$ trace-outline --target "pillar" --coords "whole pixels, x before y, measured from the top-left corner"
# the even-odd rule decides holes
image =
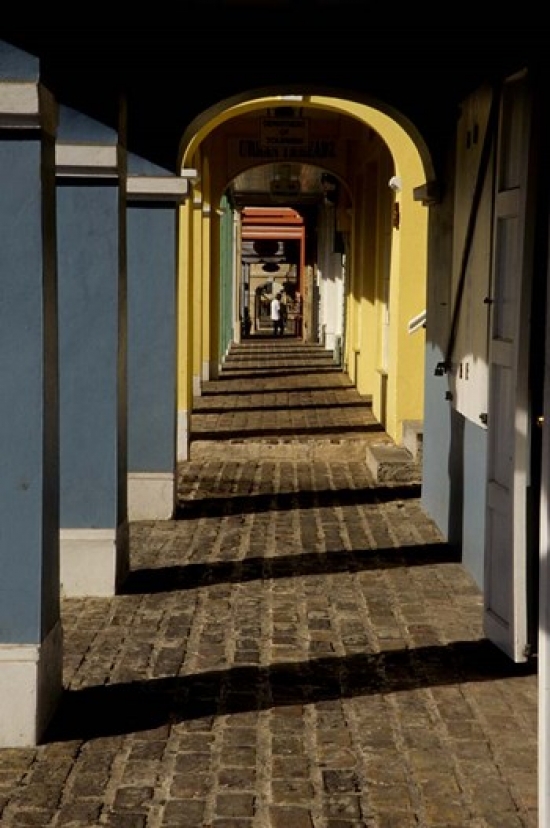
[[[61,106],[56,149],[60,347],[60,430],[61,438],[60,541],[62,594],[66,596],[113,596],[126,576],[128,567],[127,466],[126,266],[124,149],[119,140],[118,127],[110,127],[69,108]]]
[[[2,287],[0,305],[0,383],[2,390],[2,412],[0,424],[0,747],[32,747],[39,743],[59,701],[62,689],[62,632],[60,618],[59,561],[59,461],[55,215],[55,146],[56,108],[53,99],[39,82],[39,67],[37,59],[0,41],[0,270]]]
[[[176,443],[177,421],[177,232],[178,206],[186,199],[189,189],[189,179],[195,177],[195,171],[183,171],[181,177],[158,174],[158,170],[149,170],[144,174],[134,173],[144,165],[130,156],[127,184],[128,302],[128,512],[130,520],[160,520],[173,518],[177,502],[177,450]]]

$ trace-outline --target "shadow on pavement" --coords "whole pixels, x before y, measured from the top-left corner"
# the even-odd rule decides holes
[[[296,509],[331,508],[373,504],[419,498],[421,491],[421,483],[355,489],[329,489],[320,491],[304,491],[283,493],[213,497],[207,497],[190,500],[180,498],[175,517],[176,520],[194,520],[201,517],[218,517],[242,514],[253,514],[274,511],[288,511]]]
[[[261,557],[232,561],[227,561],[136,569],[130,572],[121,590],[121,594],[149,594],[193,589],[227,583],[250,582],[256,580],[263,580],[357,572],[429,565],[460,562],[460,557],[445,543],[359,550],[315,553],[302,553],[271,558]]]
[[[533,664],[516,665],[486,639],[368,654],[356,654],[344,657],[319,658],[297,663],[283,663],[267,667],[245,666],[180,677],[158,678],[66,691],[53,721],[45,737],[46,742],[93,739],[149,730],[186,721],[293,705],[302,705],[325,701],[472,682],[482,682],[528,675],[534,672]]]

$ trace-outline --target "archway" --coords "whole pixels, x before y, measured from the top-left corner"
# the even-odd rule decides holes
[[[181,140],[181,166],[197,168],[200,178],[193,202],[181,207],[181,248],[187,252],[180,262],[180,295],[190,291],[196,298],[189,323],[196,332],[191,341],[203,350],[200,357],[180,341],[180,375],[178,406],[180,420],[186,420],[192,404],[190,392],[199,393],[201,377],[215,376],[239,322],[238,302],[232,301],[233,323],[224,323],[224,340],[220,340],[220,309],[215,298],[220,285],[222,261],[227,278],[233,278],[240,262],[240,214],[222,199],[235,176],[263,162],[277,160],[281,153],[251,140],[259,131],[258,119],[281,106],[299,108],[301,118],[310,117],[309,146],[304,149],[301,160],[311,162],[311,153],[317,153],[316,162],[344,181],[350,198],[342,205],[337,219],[345,237],[346,281],[344,300],[343,366],[361,393],[372,395],[374,412],[394,440],[401,443],[405,421],[423,419],[424,336],[421,325],[411,335],[408,322],[422,315],[425,307],[426,273],[427,212],[424,208],[434,190],[433,167],[424,143],[412,125],[377,102],[363,103],[316,92],[288,95],[249,93],[240,100],[230,99],[196,119]],[[339,123],[340,134],[314,132],[325,116]],[[231,239],[232,251],[220,250],[220,238]],[[314,271],[309,278],[313,286],[318,275]],[[293,150],[291,156],[300,160],[300,151]],[[264,151],[269,157],[258,158]]]

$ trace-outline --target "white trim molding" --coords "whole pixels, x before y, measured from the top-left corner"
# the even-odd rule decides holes
[[[163,201],[180,203],[184,202],[190,193],[190,183],[198,176],[195,169],[182,170],[181,176],[165,176],[127,175],[127,199],[134,201]]]
[[[63,636],[61,623],[59,621],[40,644],[0,644],[0,748],[37,747],[56,710],[62,692]]]
[[[56,172],[57,176],[117,178],[119,169],[119,160],[118,147],[114,145],[108,145],[66,144],[58,142],[56,146]]]
[[[35,129],[42,128],[50,134],[54,134],[57,127],[57,106],[53,97],[47,89],[39,84],[32,82],[26,82],[0,81],[0,129]]]

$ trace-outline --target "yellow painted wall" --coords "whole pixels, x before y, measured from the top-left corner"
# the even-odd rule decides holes
[[[192,361],[193,387],[196,394],[199,390],[201,385],[202,365],[202,326],[203,252],[203,221],[202,206],[203,202],[201,185],[200,183],[194,188],[192,201],[193,205],[192,230],[191,242],[193,246],[194,254],[192,260],[193,266],[192,293],[192,340],[193,344]]]
[[[208,217],[209,227],[209,302],[205,308],[205,316],[209,316],[208,323],[205,318],[205,324],[209,324],[208,338],[209,342],[210,377],[214,379],[218,376],[220,364],[220,296],[219,292],[220,280],[220,215],[221,201],[228,184],[226,156],[227,150],[223,134],[218,131],[214,131],[208,135],[203,144],[203,151],[210,159],[208,171],[208,197],[210,208]]]
[[[361,250],[361,267],[359,289],[359,311],[361,319],[361,326],[358,338],[359,345],[356,384],[360,394],[373,394],[373,410],[376,415],[377,399],[378,395],[376,391],[377,381],[376,373],[378,348],[377,341],[378,336],[376,306],[377,262],[378,229],[377,224],[377,194],[378,186],[377,166],[375,162],[369,162],[364,171],[364,192],[361,203],[358,232],[358,240]]]
[[[183,413],[190,412],[192,403],[192,305],[191,298],[193,294],[193,246],[192,242],[193,216],[193,208],[191,200],[187,200],[179,209],[179,234],[177,296],[177,328],[178,332],[177,351],[177,405],[178,411]]]
[[[350,238],[349,243],[350,253],[346,268],[347,272],[346,319],[346,331],[344,339],[345,346],[344,357],[344,365],[352,381],[356,384],[357,380],[357,355],[359,351],[361,326],[360,306],[362,257],[362,247],[359,242],[363,199],[364,195],[364,177],[360,171],[353,179]]]
[[[202,239],[201,262],[201,293],[200,298],[201,306],[200,310],[201,342],[201,381],[210,379],[210,369],[212,354],[211,332],[213,323],[212,312],[214,304],[211,286],[213,261],[211,255],[212,220],[211,213],[210,188],[210,166],[209,157],[203,154],[201,170],[202,210],[202,226],[201,233]]]
[[[356,377],[350,351],[350,373],[361,394],[372,394],[374,415],[382,421],[388,434],[398,443],[402,442],[404,420],[423,418],[425,337],[422,329],[411,336],[408,332],[408,321],[426,308],[427,209],[414,199],[414,188],[422,186],[431,172],[424,169],[419,149],[404,128],[384,113],[357,102],[338,102],[342,110],[370,125],[383,141],[361,149],[351,157],[348,172],[349,181],[362,172],[361,158],[366,156],[364,185],[362,194],[353,186],[354,198],[353,286],[352,309],[348,317],[347,340],[360,343]],[[390,243],[390,318],[387,384],[381,371],[383,308],[379,305],[385,250]],[[388,158],[392,159],[393,173],[402,179],[402,191],[395,196],[400,208],[400,227],[392,232],[391,241],[384,237],[385,222],[379,210],[392,210],[391,190],[388,185],[390,168]],[[313,96],[311,103],[334,107],[334,100]]]
[[[392,252],[392,277],[390,281],[390,305],[392,316],[390,331],[390,360],[388,378],[388,415],[387,430],[397,442],[401,442],[403,421],[423,418],[425,333],[423,328],[409,335],[408,322],[426,308],[427,227],[427,209],[413,199],[411,188],[404,187],[399,196],[401,221],[399,229],[393,231]]]

